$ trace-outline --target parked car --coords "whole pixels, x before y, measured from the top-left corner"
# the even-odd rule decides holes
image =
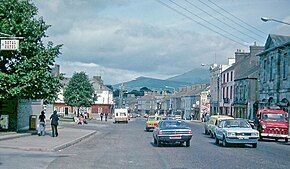
[[[288,143],[288,132],[289,128],[288,121],[288,113],[285,111],[281,109],[273,108],[262,108],[264,109],[259,109],[257,115],[255,124],[260,133],[260,139],[267,138],[272,138],[278,141],[278,139],[284,139],[286,143],[287,141]]]
[[[224,120],[218,125],[214,134],[215,136],[215,143],[219,145],[219,141],[222,141],[222,145],[225,147],[229,144],[251,144],[255,149],[257,146],[257,144],[259,136],[259,132],[251,127],[251,126],[246,120],[242,119],[227,119],[229,120]]]
[[[210,135],[213,139],[214,137],[214,133],[216,129],[217,125],[219,125],[219,123],[223,120],[230,119],[234,119],[233,117],[226,115],[214,115],[210,116],[208,121],[206,122],[205,122],[204,126],[205,134]]]
[[[177,120],[181,120],[182,119],[181,115],[175,115],[175,119]]]
[[[189,127],[184,121],[174,120],[162,120],[164,121],[160,121],[157,128],[154,129],[153,133],[154,145],[155,143],[158,147],[163,143],[176,143],[185,144],[188,148],[190,145],[190,141],[192,137],[192,131]]]
[[[145,127],[146,131],[149,131],[153,129],[158,126],[159,121],[162,119],[161,116],[150,116],[147,118],[146,125],[146,129]]]

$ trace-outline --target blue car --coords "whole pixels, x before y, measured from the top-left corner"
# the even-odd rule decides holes
[[[188,125],[183,121],[177,120],[164,120],[159,122],[158,127],[154,129],[153,133],[154,145],[155,143],[158,147],[163,143],[174,143],[185,144],[188,148],[190,145],[190,141],[192,137],[192,131]]]
[[[223,146],[225,147],[230,144],[251,144],[254,149],[255,147],[256,149],[259,136],[259,132],[251,127],[251,125],[244,119],[227,119],[229,120],[224,120],[218,125],[214,134],[215,134],[215,142],[217,145],[221,141]]]

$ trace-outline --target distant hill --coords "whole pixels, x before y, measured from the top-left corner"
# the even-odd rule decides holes
[[[210,73],[208,69],[205,69],[197,68],[192,70],[177,76],[172,77],[165,80],[173,81],[184,82],[185,82],[193,84],[208,83],[209,85],[210,79]]]
[[[165,85],[166,86],[168,86],[172,87],[177,88],[188,85],[192,85],[190,83],[184,82],[178,82],[170,80],[164,80],[152,78],[146,77],[139,77],[134,80],[126,82],[123,83],[127,91],[138,90],[143,87],[146,87],[152,90],[159,90],[166,89]],[[121,84],[120,82],[119,84],[113,85],[114,90],[115,89],[119,89]],[[167,88],[170,90],[173,90],[169,88]]]

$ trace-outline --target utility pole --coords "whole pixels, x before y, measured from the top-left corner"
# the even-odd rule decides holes
[[[124,88],[124,84],[122,83],[120,87],[119,98],[119,108],[123,108],[123,94]]]

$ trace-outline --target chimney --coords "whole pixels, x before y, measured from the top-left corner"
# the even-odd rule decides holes
[[[250,46],[250,55],[253,56],[254,56],[259,53],[263,51],[264,47],[265,46],[257,46],[255,43],[254,46]]]
[[[242,49],[237,49],[237,51],[235,53],[235,58],[236,62],[238,62],[242,60],[248,56],[250,54],[248,53],[247,53],[241,50]]]

